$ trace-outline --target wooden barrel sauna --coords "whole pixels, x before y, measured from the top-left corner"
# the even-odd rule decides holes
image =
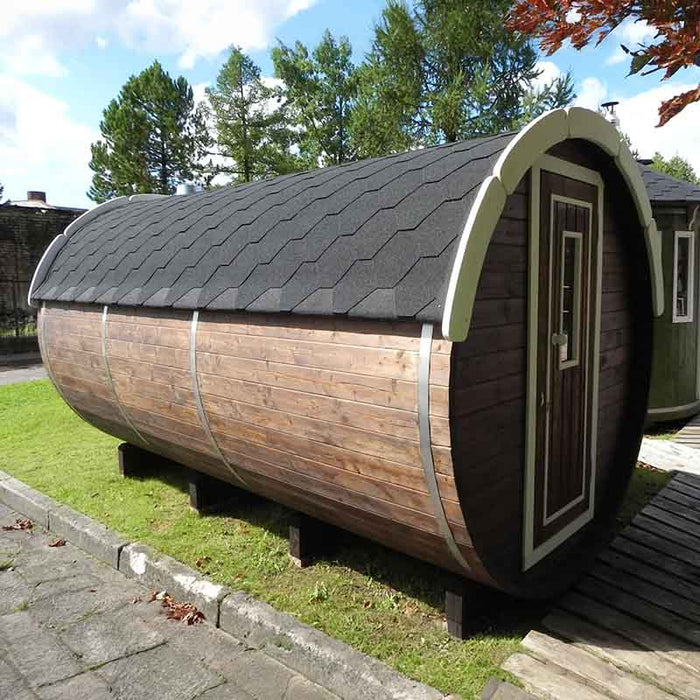
[[[661,239],[661,258],[664,274],[664,296],[668,301],[661,316],[654,320],[654,340],[648,414],[648,423],[658,423],[683,419],[700,413],[700,322],[697,317],[700,312],[700,243],[697,239],[700,231],[700,188],[654,170],[645,164],[640,164],[642,175],[652,207],[652,211]]]
[[[548,113],[520,131],[191,195],[122,197],[88,212],[53,242],[36,271],[29,298],[38,306],[42,357],[57,390],[84,420],[128,442],[464,576],[522,597],[547,596],[563,588],[581,571],[609,531],[639,448],[649,386],[652,316],[663,309],[657,232],[637,165],[613,128],[594,112],[573,108]]]

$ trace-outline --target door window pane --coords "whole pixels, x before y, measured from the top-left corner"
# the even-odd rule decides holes
[[[677,231],[675,234],[674,251],[673,307],[673,322],[688,322],[693,320],[693,292],[694,266],[693,262],[694,254],[694,232]]]
[[[558,338],[560,363],[576,363],[578,359],[578,349],[580,330],[580,281],[581,259],[581,235],[576,233],[564,232],[562,243],[561,276],[561,305],[560,332]]]

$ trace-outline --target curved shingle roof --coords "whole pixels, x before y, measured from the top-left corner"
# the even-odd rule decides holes
[[[478,189],[514,135],[510,133],[303,173],[200,194],[133,201],[95,211],[71,228],[33,284],[32,299],[138,306],[354,315],[372,318],[410,318],[440,321],[455,249]]]
[[[700,203],[700,188],[687,182],[675,178],[655,170],[645,165],[640,164],[641,174],[651,202],[666,203]]]

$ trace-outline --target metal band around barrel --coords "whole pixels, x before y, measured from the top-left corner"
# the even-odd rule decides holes
[[[208,418],[203,405],[200,392],[197,371],[196,346],[196,339],[199,311],[194,309],[191,322],[190,335],[190,369],[195,402],[201,425],[215,451],[224,464],[238,481],[245,486],[247,486],[245,481],[227,459],[220,448],[211,430]]]
[[[466,570],[470,569],[455,540],[447,519],[440,495],[434,466],[431,443],[430,424],[430,370],[433,329],[433,324],[425,323],[422,327],[419,358],[418,385],[417,383],[420,451],[425,478],[438,526],[448,548],[457,562]]]
[[[148,441],[143,436],[135,426],[120,401],[114,385],[107,349],[107,328],[108,306],[104,304],[102,316],[101,332],[102,354],[108,385],[113,395],[120,414],[127,425],[132,431],[144,444],[149,445]]]
[[[38,340],[44,365],[50,380],[59,395],[74,413],[82,420],[89,422],[73,405],[66,397],[60,385],[56,379],[51,362],[48,351],[45,334],[46,322],[45,316],[46,312],[46,305],[43,301],[39,312],[41,316],[39,322],[40,330],[38,336]]]

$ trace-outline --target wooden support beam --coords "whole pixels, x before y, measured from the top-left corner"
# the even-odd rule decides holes
[[[152,467],[156,456],[130,443],[125,442],[118,445],[118,463],[120,475],[124,477],[136,477],[140,476],[148,469]]]
[[[465,639],[479,630],[485,611],[490,606],[499,604],[499,598],[503,603],[503,595],[494,590],[463,578],[456,577],[448,583],[445,593],[445,605],[448,633],[459,639]]]
[[[335,529],[330,525],[304,514],[297,514],[289,527],[289,550],[292,561],[301,568],[308,566],[323,553],[327,552],[335,537]]]
[[[208,513],[220,510],[225,506],[241,499],[246,496],[247,492],[231,484],[202,473],[190,470],[188,474],[190,506],[200,513]]]

